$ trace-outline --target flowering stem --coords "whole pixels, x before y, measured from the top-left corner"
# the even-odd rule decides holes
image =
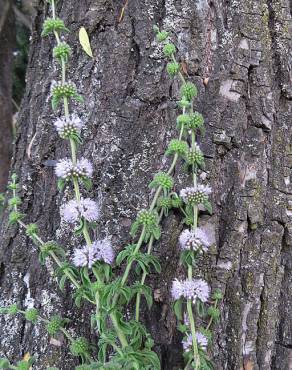
[[[137,323],[139,320],[140,308],[141,296],[141,292],[137,293],[136,302],[135,315]],[[150,255],[152,251],[152,249],[154,238],[152,235],[148,244],[147,253],[149,255]],[[147,274],[145,271],[142,276],[140,284],[142,285],[146,282],[145,281]]]
[[[76,145],[73,139],[70,138],[70,144],[71,152],[72,160],[73,164],[76,164],[77,157],[76,154]]]
[[[80,286],[73,275],[68,271],[64,270],[65,275],[66,275],[77,289],[81,287]],[[36,241],[42,246],[46,243],[35,233],[30,237],[35,243]],[[62,263],[53,251],[48,252],[52,258],[59,267],[62,267]],[[16,180],[17,179],[13,178],[13,196],[15,199],[17,195],[16,190]],[[27,225],[19,219],[17,222],[21,226],[25,229],[27,230]],[[14,211],[18,213],[18,208],[16,203],[14,206]]]
[[[120,327],[115,314],[113,313],[110,314],[111,320],[112,322],[117,334],[123,348],[128,346],[128,342],[125,336],[125,335]]]
[[[81,288],[80,287],[80,285],[71,273],[65,269],[64,272],[64,273],[70,280],[77,289]],[[49,253],[52,258],[59,267],[62,267],[62,263],[55,253],[53,251],[49,251]],[[44,245],[45,243],[38,235],[34,233],[32,238],[31,236],[31,238],[33,241],[37,240],[40,245]],[[27,229],[27,225],[20,220],[18,220],[19,225],[26,229]]]
[[[62,328],[60,328],[60,329],[70,342],[74,342],[74,339],[66,329]],[[46,324],[49,324],[50,322],[49,320],[44,318],[39,315],[38,314],[37,320]],[[26,312],[22,310],[18,310],[18,312],[24,315],[26,314]]]
[[[140,308],[141,296],[141,292],[137,293],[136,302],[136,310],[135,308],[136,314],[136,320],[138,323],[139,319]],[[149,255],[151,254],[154,240],[153,234],[149,241],[147,250],[147,254]],[[143,272],[143,273],[140,284],[143,285],[144,285],[146,277],[147,277],[147,272]],[[163,213],[163,209],[162,209],[159,216],[158,222],[160,222],[162,218]]]
[[[141,246],[143,242],[146,231],[145,226],[143,226],[142,233],[141,231],[140,237],[137,244],[135,249],[133,253],[133,255],[136,255],[140,249]],[[124,286],[126,282],[129,275],[130,270],[133,262],[130,262],[127,266],[125,271],[123,277],[122,276],[121,286]]]
[[[191,329],[193,348],[195,364],[195,370],[199,369],[200,367],[200,359],[198,351],[198,347],[197,343],[196,334],[195,323],[193,313],[192,305],[192,301],[189,298],[187,301],[187,308],[189,319]],[[190,264],[188,267],[188,277],[191,281],[192,277],[192,267]]]

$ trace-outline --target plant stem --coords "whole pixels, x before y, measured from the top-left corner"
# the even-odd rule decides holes
[[[189,298],[187,301],[187,308],[189,319],[191,330],[192,337],[193,349],[195,365],[195,370],[199,369],[200,367],[200,357],[199,357],[197,341],[196,336],[195,322],[193,314],[192,306],[192,302]],[[190,264],[188,267],[188,279],[191,280],[192,278],[192,267]]]
[[[68,277],[74,286],[78,289],[80,288],[80,285],[75,278],[69,271],[65,270],[64,269],[64,274]],[[49,253],[52,258],[59,267],[62,267],[62,263],[55,253],[52,251],[49,252]],[[31,238],[33,241],[35,240],[38,241],[39,244],[43,246],[45,243],[37,234],[33,234],[33,238],[32,236]],[[20,220],[18,222],[20,226],[21,226],[26,229],[27,229],[27,225]]]
[[[206,330],[209,330],[211,326],[213,321],[213,317],[211,317],[208,324],[206,328]],[[217,308],[218,302],[218,300],[215,300],[214,307]]]
[[[128,346],[128,342],[125,335],[120,327],[115,314],[113,313],[110,314],[111,320],[112,322],[117,334],[121,344],[123,348]]]
[[[141,298],[141,292],[137,293],[136,300],[135,315],[137,323],[139,320],[140,306]],[[147,250],[147,254],[149,255],[151,254],[154,240],[153,234],[149,241]],[[142,285],[144,284],[147,276],[147,272],[143,272],[142,277],[140,283]],[[159,222],[161,221],[163,213],[163,210],[161,210],[159,217]]]

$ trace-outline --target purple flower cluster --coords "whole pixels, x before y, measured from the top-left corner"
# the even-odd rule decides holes
[[[181,297],[187,298],[185,299],[191,300],[195,303],[196,299],[198,299],[205,303],[208,299],[210,294],[210,289],[208,285],[204,280],[200,279],[189,279],[181,281],[177,279],[175,279],[172,284],[171,294],[175,301]]]
[[[204,251],[205,253],[210,245],[210,243],[209,238],[207,234],[204,230],[200,228],[196,228],[194,231],[190,230],[187,229],[182,232],[179,238],[179,241],[180,245],[183,250],[192,250],[196,251],[200,249]]]
[[[71,200],[67,203],[61,207],[61,216],[66,222],[71,223],[75,223],[79,221],[81,217],[90,222],[96,221],[100,215],[100,211],[97,203],[93,201],[89,198],[81,198],[80,201],[75,200]]]
[[[75,249],[73,257],[73,264],[77,267],[85,267],[92,268],[95,262],[102,261],[108,264],[112,264],[114,260],[114,251],[110,241],[106,239],[102,240],[98,240],[94,242],[91,246],[86,245],[79,249]]]
[[[204,350],[206,350],[208,344],[208,340],[206,336],[203,334],[199,332],[197,332],[196,335],[197,344]],[[184,351],[188,352],[189,351],[192,349],[192,344],[193,346],[192,339],[193,339],[192,334],[188,334],[186,338],[182,341]]]
[[[67,138],[75,134],[80,134],[82,127],[83,129],[84,123],[76,114],[73,114],[68,117],[63,117],[59,118],[55,121],[54,125],[57,131],[61,138]]]
[[[201,203],[205,200],[207,200],[209,195],[212,191],[210,187],[200,184],[196,187],[189,187],[185,188],[180,191],[180,196],[186,204],[187,203],[194,203],[196,204]]]
[[[75,165],[72,161],[72,160],[67,158],[59,160],[55,168],[55,172],[57,176],[64,179],[68,179],[70,176],[81,177],[92,177],[93,171],[93,166],[91,162],[85,158],[82,157],[79,161],[78,159]]]

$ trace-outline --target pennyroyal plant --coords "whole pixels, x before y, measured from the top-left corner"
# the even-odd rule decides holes
[[[89,302],[93,308],[90,320],[92,329],[98,334],[99,339],[98,343],[90,343],[86,338],[71,336],[66,328],[70,324],[69,320],[56,314],[49,318],[42,317],[36,308],[24,310],[14,304],[0,310],[4,314],[23,314],[25,318],[33,323],[42,322],[51,337],[62,331],[67,339],[71,354],[79,358],[81,365],[75,368],[80,370],[97,369],[160,369],[160,361],[157,355],[152,349],[154,342],[144,326],[140,321],[142,295],[150,308],[152,304],[152,289],[144,283],[150,271],[161,272],[161,267],[157,258],[152,255],[153,243],[161,238],[161,221],[172,210],[182,211],[188,229],[184,230],[179,239],[182,252],[181,261],[187,270],[187,280],[173,280],[171,292],[175,302],[174,307],[179,322],[178,327],[185,335],[182,343],[186,359],[186,368],[209,369],[211,365],[207,355],[207,349],[211,335],[209,330],[213,321],[218,319],[218,302],[221,297],[220,292],[213,293],[213,300],[207,311],[209,322],[205,329],[197,331],[195,311],[203,322],[205,315],[204,303],[209,303],[210,289],[207,283],[201,278],[194,278],[193,269],[200,254],[207,251],[210,244],[206,231],[198,226],[199,209],[205,209],[211,212],[209,197],[211,190],[207,185],[197,184],[197,173],[204,163],[204,155],[195,140],[197,130],[203,131],[203,118],[201,114],[193,111],[193,100],[197,94],[196,85],[186,81],[180,70],[180,65],[175,58],[176,46],[168,41],[168,32],[155,30],[158,42],[164,43],[163,53],[170,60],[166,69],[171,78],[178,75],[181,81],[180,99],[177,105],[183,110],[177,119],[178,136],[169,143],[165,154],[172,157],[169,168],[154,175],[149,187],[155,191],[149,208],[140,210],[131,228],[132,243],[128,245],[115,257],[115,252],[109,238],[93,240],[92,235],[100,216],[99,203],[83,194],[91,189],[94,167],[88,158],[79,157],[78,150],[82,142],[82,130],[85,124],[74,111],[74,102],[82,105],[83,99],[74,83],[67,80],[67,70],[72,50],[61,36],[69,32],[63,21],[56,16],[55,0],[51,0],[52,18],[48,18],[44,23],[42,35],[48,37],[54,36],[56,44],[53,50],[54,59],[60,67],[60,80],[51,84],[51,97],[52,109],[59,115],[53,124],[61,139],[66,140],[70,149],[70,156],[58,160],[55,169],[58,189],[62,192],[66,185],[73,196],[60,207],[60,215],[64,224],[73,225],[75,235],[83,236],[84,241],[69,254],[55,241],[42,241],[37,225],[24,223],[24,216],[20,211],[21,200],[18,194],[20,187],[16,175],[12,175],[9,187],[13,194],[9,202],[10,213],[9,220],[10,224],[17,224],[25,229],[26,233],[39,248],[39,259],[43,265],[48,257],[55,262],[60,289],[68,282],[72,284],[75,303],[78,307],[85,301]],[[174,185],[173,173],[177,164],[181,159],[185,162],[185,168],[191,171],[193,182],[192,186],[181,190],[179,194],[173,191]],[[116,276],[114,266],[120,266],[123,270],[122,276]],[[2,363],[8,368],[21,368],[11,364],[4,358]],[[129,313],[129,304],[135,301],[135,314]],[[129,275],[133,269],[137,278],[130,282]]]

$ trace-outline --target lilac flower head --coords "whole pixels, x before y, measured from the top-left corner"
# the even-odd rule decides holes
[[[171,293],[174,300],[175,300],[179,299],[182,295],[185,299],[192,300],[193,300],[194,304],[197,298],[201,300],[202,302],[206,302],[208,300],[210,293],[210,289],[208,285],[204,280],[200,279],[190,279],[192,280],[187,279],[183,281],[178,281],[180,280],[175,279],[172,284],[172,286]]]
[[[61,138],[69,138],[72,136],[70,135],[78,134],[80,133],[83,126],[84,126],[84,122],[75,114],[73,114],[68,117],[63,117],[59,118],[55,121],[54,125],[57,131]]]
[[[73,161],[67,158],[65,158],[60,160],[59,160],[55,167],[55,172],[57,176],[58,177],[66,179],[67,178],[71,175],[73,167],[74,167],[72,162]]]
[[[172,297],[174,300],[178,300],[181,296],[183,293],[183,287],[182,282],[177,279],[175,279],[172,284],[171,293]]]
[[[84,177],[82,176],[92,177],[93,171],[93,166],[91,162],[87,159],[83,157],[79,160],[78,159],[75,167],[74,170],[76,174],[76,176],[79,176]]]
[[[195,251],[201,248],[203,251],[207,251],[208,247],[210,246],[210,242],[207,234],[204,230],[200,228],[196,228],[194,231],[188,230],[187,229],[182,232],[179,238],[180,245],[183,250],[193,250]]]
[[[208,340],[206,336],[199,332],[197,332],[196,335],[197,344],[204,350],[206,350],[208,344]],[[192,334],[188,334],[186,339],[182,341],[184,351],[190,351],[192,348],[193,343],[192,342]]]
[[[73,257],[73,264],[78,267],[83,267],[87,266],[88,268],[92,268],[93,264],[98,261],[102,261],[109,264],[113,263],[114,257],[114,252],[112,248],[111,244],[109,240],[105,239],[106,240],[100,240],[96,241],[90,246],[86,245],[80,249],[75,249]]]
[[[83,267],[87,266],[87,267],[91,268],[93,265],[98,259],[95,252],[95,249],[91,246],[86,245],[80,249],[75,249],[73,257],[73,264],[77,267]]]
[[[100,256],[99,257],[99,260],[103,260],[104,262],[108,264],[112,264],[114,260],[114,251],[112,247],[111,242],[107,239],[103,239],[105,240],[99,240],[94,242],[92,246],[96,251],[96,255]]]
[[[203,185],[199,185],[196,187],[189,187],[185,188],[180,191],[180,196],[186,204],[187,203],[194,204],[198,204],[203,203],[208,200],[208,196],[211,192],[211,188],[208,186]]]
[[[97,203],[88,198],[81,198],[79,202],[75,200],[70,201],[61,208],[61,215],[63,219],[67,222],[72,223],[78,222],[81,217],[84,217],[87,221],[91,222],[95,221],[99,218],[100,212]]]
[[[196,298],[200,299],[202,302],[206,302],[208,300],[210,293],[210,288],[206,281],[205,281],[201,279],[192,280],[195,282],[194,297],[194,302]]]
[[[88,160],[82,157],[80,160],[77,160],[76,164],[73,164],[72,160],[67,158],[59,160],[55,168],[55,172],[57,176],[64,179],[68,179],[70,176],[81,177],[92,177],[93,169],[92,163]]]

